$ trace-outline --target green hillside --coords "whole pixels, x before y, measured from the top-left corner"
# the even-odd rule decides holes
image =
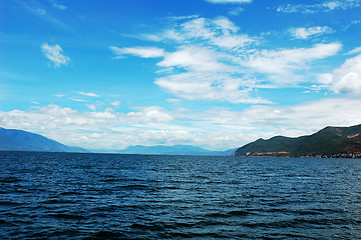
[[[303,156],[325,156],[355,154],[360,154],[361,150],[361,125],[357,125],[350,127],[327,127],[311,135],[294,138],[279,136],[274,137],[268,140],[259,139],[256,141],[248,144],[236,150],[234,155],[239,156],[296,156],[294,157]]]

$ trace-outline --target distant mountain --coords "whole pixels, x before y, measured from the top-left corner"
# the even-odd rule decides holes
[[[0,128],[0,150],[7,151],[30,151],[53,152],[90,152],[84,149],[76,147],[70,147],[40,135],[20,130]]]
[[[259,139],[236,150],[234,154],[236,156],[296,156],[294,157],[303,156],[313,156],[336,157],[361,157],[361,125],[355,125],[357,126],[345,127],[327,127],[311,135],[294,138],[279,136],[274,137],[268,140]]]
[[[138,145],[136,146],[131,146],[124,150],[120,150],[116,151],[117,153],[128,154],[144,154],[167,155],[186,155],[219,156],[229,156],[233,154],[235,150],[236,149],[224,151],[212,151],[198,147],[189,145],[182,145],[166,146],[162,145],[152,146],[144,146]]]

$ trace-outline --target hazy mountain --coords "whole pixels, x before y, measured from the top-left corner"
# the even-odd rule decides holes
[[[235,149],[224,151],[212,151],[198,147],[189,145],[182,145],[166,146],[162,145],[152,146],[144,146],[139,145],[135,146],[131,146],[124,150],[120,150],[116,151],[117,153],[128,154],[149,154],[172,155],[197,155],[220,156],[229,156],[233,154],[235,150]]]
[[[0,128],[0,150],[11,151],[33,151],[56,152],[90,152],[84,149],[76,147],[70,147],[40,135],[20,130]]]
[[[361,125],[355,125],[357,126],[345,127],[327,127],[311,135],[294,138],[279,136],[274,137],[268,140],[259,139],[256,141],[248,144],[236,150],[234,155],[239,156],[314,156],[323,155],[330,156],[335,155],[360,154],[361,150]]]

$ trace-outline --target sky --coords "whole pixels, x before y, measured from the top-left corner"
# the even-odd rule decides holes
[[[293,137],[310,134],[327,126],[348,126],[361,124],[361,0],[334,0],[312,1],[287,0],[48,0],[1,0],[0,5],[0,127],[23,130],[38,133],[67,145],[83,147],[89,149],[123,149],[135,145],[193,145],[212,150],[224,150],[238,147],[260,138],[266,139],[278,135]]]

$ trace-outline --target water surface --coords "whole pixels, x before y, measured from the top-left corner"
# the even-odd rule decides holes
[[[0,152],[0,239],[258,239],[361,239],[361,159],[271,158],[176,156],[49,153],[12,152]]]

